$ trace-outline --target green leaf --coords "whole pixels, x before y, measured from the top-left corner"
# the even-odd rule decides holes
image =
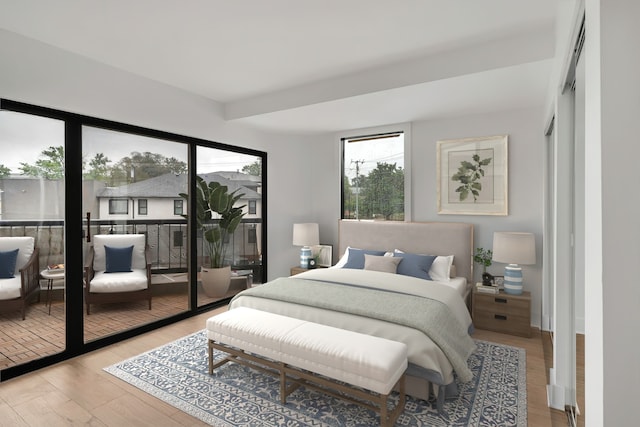
[[[220,241],[222,236],[221,232],[219,227],[215,227],[207,230],[204,234],[205,239],[209,242],[214,243]]]

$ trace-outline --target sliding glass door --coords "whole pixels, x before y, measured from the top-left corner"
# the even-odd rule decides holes
[[[66,349],[64,289],[67,284],[65,278],[65,168],[65,123],[60,120],[9,111],[0,111],[0,222],[0,314],[0,371],[62,352]]]
[[[185,219],[184,200],[179,194],[188,194],[188,144],[84,125],[82,132],[83,183],[82,188],[83,219],[85,223],[84,263],[87,267],[85,282],[84,337],[87,342],[181,313],[189,309],[189,288],[187,238],[187,223]],[[110,246],[106,242],[105,263],[98,265],[102,248],[100,241],[105,236],[142,235],[146,250],[150,291],[149,299],[140,297],[139,292],[141,286],[132,286],[131,272],[121,274],[104,269],[109,265]],[[122,237],[113,241],[125,246],[130,244]],[[95,258],[87,259],[90,254]]]
[[[4,258],[12,254],[14,241],[20,242],[13,278],[0,271],[0,281],[13,280],[22,275],[19,271],[29,261],[29,283],[9,291],[5,281],[0,284],[0,381],[28,372],[185,318],[225,303],[236,293],[266,278],[265,181],[266,153],[258,151],[0,99],[0,265],[6,265]],[[213,257],[202,222],[197,219],[199,182],[222,187],[235,197],[229,207],[237,219],[217,243],[223,255],[217,257],[229,270],[230,280],[223,293],[207,293],[203,287],[201,267],[210,265]],[[204,223],[208,228],[218,228],[226,223],[226,214],[210,212]]]
[[[229,208],[237,208],[238,225],[230,230],[226,228],[225,214],[218,211],[208,215],[206,220],[199,219],[197,223],[202,225],[197,231],[198,304],[200,306],[231,297],[240,291],[262,281],[263,273],[262,255],[263,217],[263,203],[262,196],[263,190],[262,173],[263,159],[258,156],[202,146],[198,146],[196,153],[197,180],[208,187],[219,186],[236,201]],[[213,268],[229,269],[230,280],[221,286],[209,282],[206,277]],[[206,207],[216,209],[214,205]]]

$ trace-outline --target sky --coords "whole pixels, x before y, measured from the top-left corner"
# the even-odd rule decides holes
[[[19,174],[20,162],[33,164],[47,147],[64,145],[64,121],[7,111],[0,111],[0,164],[10,168],[14,174]],[[161,154],[167,158],[174,157],[187,163],[187,145],[179,143],[85,126],[83,130],[83,153],[88,162],[97,153],[102,153],[112,161],[111,165],[132,152],[151,152]],[[197,173],[241,170],[243,166],[254,162],[257,157],[204,147],[198,150],[198,162]]]
[[[404,168],[404,134],[397,137],[367,140],[354,142],[349,142],[345,143],[344,156],[345,173],[350,180],[356,177],[356,161],[359,168],[358,174],[367,176],[376,167],[378,162],[382,162],[391,164],[395,163],[399,167]]]

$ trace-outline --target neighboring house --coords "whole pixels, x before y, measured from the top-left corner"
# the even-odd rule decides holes
[[[187,214],[187,202],[178,194],[187,192],[187,175],[169,173],[142,181],[117,187],[107,187],[98,191],[95,196],[98,201],[98,216],[91,219],[110,220],[145,220],[162,222],[162,220],[183,219],[183,215]],[[230,191],[237,191],[244,196],[236,203],[244,206],[245,220],[261,218],[262,196],[255,190],[260,190],[260,178],[237,172],[214,172],[200,175],[208,182],[217,182],[228,187]],[[149,243],[162,242],[158,246],[158,266],[173,266],[186,256],[186,229],[174,225],[161,225],[156,228],[146,227]],[[250,222],[237,229],[228,255],[233,265],[259,264],[261,253],[260,249],[261,222]]]
[[[114,220],[129,219],[180,219],[187,212],[186,201],[178,195],[187,192],[187,175],[183,174],[178,175],[169,173],[142,181],[117,187],[106,187],[96,193],[99,209],[97,219],[110,219]],[[259,182],[246,178],[250,175],[239,173],[232,174],[215,172],[200,175],[208,182],[214,181],[227,186],[231,192],[237,190],[245,195],[238,202],[245,205],[246,219],[260,217],[261,205],[261,195],[256,191],[259,187]],[[235,179],[226,179],[224,175],[231,176]],[[253,186],[256,190],[249,188]]]

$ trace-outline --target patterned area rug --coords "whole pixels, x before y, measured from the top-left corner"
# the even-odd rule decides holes
[[[212,377],[208,373],[208,363],[206,334],[203,330],[148,352],[108,367],[104,370],[187,413],[213,426],[340,426],[367,427],[379,425],[379,416],[365,408],[306,388],[300,388],[287,397],[287,405],[281,405],[279,398],[279,382],[277,378],[235,363],[228,363],[217,369]],[[525,349],[476,340],[477,348],[468,361],[474,376],[472,381],[459,385],[460,395],[445,401],[444,415],[438,414],[434,403],[408,397],[403,414],[398,419],[396,425],[407,426],[527,426],[527,418]],[[216,353],[215,358],[222,358],[222,353]]]

